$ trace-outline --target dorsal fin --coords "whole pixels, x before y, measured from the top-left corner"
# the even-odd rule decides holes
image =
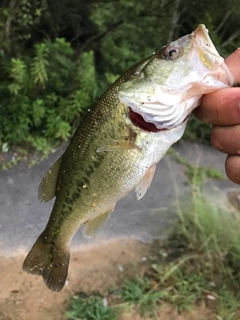
[[[56,195],[57,181],[58,174],[62,159],[62,155],[52,166],[45,175],[41,182],[39,186],[38,193],[38,199],[42,202],[46,202],[50,200]]]
[[[110,216],[114,209],[115,205],[114,203],[114,206],[110,209],[104,212],[105,213],[100,213],[99,215],[92,219],[87,222],[84,228],[84,237],[89,238],[90,238],[94,237],[99,230],[107,220]]]

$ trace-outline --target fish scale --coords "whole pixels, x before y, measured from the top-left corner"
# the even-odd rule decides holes
[[[233,85],[234,79],[224,63],[223,58],[219,56],[204,26],[200,25],[192,34],[183,37],[169,44],[128,70],[109,88],[87,113],[76,132],[66,151],[45,175],[39,187],[39,199],[44,202],[56,197],[52,212],[46,227],[35,243],[24,261],[23,270],[41,276],[49,289],[60,292],[65,283],[68,271],[70,242],[79,227],[84,224],[84,236],[93,237],[106,220],[114,209],[116,202],[122,198],[135,188],[138,200],[144,196],[152,180],[157,164],[173,143],[179,140],[183,134],[190,112],[199,105],[202,94],[211,92]]]

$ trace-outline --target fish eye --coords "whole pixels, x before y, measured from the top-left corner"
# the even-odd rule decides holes
[[[178,58],[182,55],[180,48],[176,46],[170,46],[166,48],[163,54],[163,58],[167,60],[174,60]]]
[[[172,56],[177,53],[177,50],[176,49],[172,49],[168,52],[169,56],[173,57]]]

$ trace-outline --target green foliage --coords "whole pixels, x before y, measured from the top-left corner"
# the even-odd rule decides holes
[[[33,80],[35,85],[39,84],[40,87],[44,87],[46,82],[48,81],[47,66],[48,68],[49,63],[47,57],[48,59],[49,51],[47,45],[47,43],[40,43],[35,45],[35,55],[32,60],[30,71],[31,73],[31,77]]]
[[[201,272],[206,273],[211,272],[212,277],[216,272],[216,283],[222,284],[222,280],[225,284],[229,283],[234,287],[238,288],[238,280],[240,275],[239,271],[240,257],[240,237],[239,232],[240,218],[238,214],[227,213],[219,209],[214,205],[209,204],[199,191],[193,195],[192,205],[180,215],[180,222],[173,231],[173,240],[175,234],[175,239],[183,246],[185,251],[196,255],[196,259],[202,259],[202,262],[194,265],[195,272]]]
[[[207,289],[209,286],[206,280],[207,279],[205,279],[198,275],[193,274],[193,275],[188,276],[184,276],[184,275],[177,280],[177,279],[173,290],[168,295],[169,302],[171,303],[177,308],[178,312],[181,312],[185,310],[191,310],[193,307],[196,301],[202,297],[203,291]]]
[[[124,312],[125,309],[133,308],[141,313],[144,318],[148,315],[161,319],[161,307],[171,304],[179,313],[192,311],[196,306],[203,306],[197,310],[207,311],[207,319],[228,320],[238,320],[240,316],[240,297],[239,284],[240,274],[239,270],[240,260],[240,236],[239,232],[240,222],[239,212],[225,212],[217,208],[215,204],[210,204],[203,196],[199,189],[194,188],[191,202],[188,207],[176,206],[180,218],[176,222],[168,239],[160,243],[157,257],[154,260],[154,264],[150,264],[146,275],[142,277],[137,276],[132,280],[125,280],[121,288],[114,290],[119,293],[118,304],[109,306],[112,311]],[[87,298],[94,306],[86,304],[86,297],[77,296],[71,300],[71,313],[68,319],[99,319],[98,302],[102,308],[102,297],[95,302],[95,293]],[[83,318],[87,310],[91,310],[92,318]],[[109,301],[117,301],[112,297],[107,297]]]
[[[172,148],[168,149],[168,154],[172,155],[176,161],[182,165],[186,168],[186,175],[188,176],[190,184],[193,186],[201,186],[204,181],[208,178],[219,179],[224,179],[224,177],[220,171],[218,169],[205,167],[197,167],[193,166],[188,162]]]
[[[64,39],[57,39],[54,41],[46,41],[36,44],[34,48],[34,53],[27,57],[17,58],[12,58],[6,69],[6,76],[4,84],[0,88],[1,103],[0,106],[0,124],[2,134],[0,137],[0,144],[6,143],[10,145],[22,143],[30,143],[36,150],[44,152],[47,148],[47,142],[57,142],[69,138],[80,117],[87,109],[93,100],[96,93],[96,84],[93,52],[86,52],[76,56],[74,51]]]
[[[187,123],[186,129],[184,134],[183,138],[192,141],[198,141],[203,143],[210,144],[210,139],[211,125],[209,124],[204,123],[197,119],[192,115],[191,115]]]
[[[239,310],[240,306],[239,295],[236,295],[232,292],[228,290],[224,284],[223,286],[220,290],[219,295],[219,304],[217,308],[217,320],[232,320],[236,319],[237,320],[239,316],[239,314],[237,314],[237,310]]]
[[[233,51],[239,45],[238,40],[238,36],[240,33],[240,24],[238,20],[235,30],[232,29],[232,23],[237,21],[240,8],[240,4],[238,0],[221,1],[193,1],[189,0],[179,1],[174,1],[156,0],[152,1],[144,0],[140,2],[121,0],[119,1],[107,1],[101,2],[101,6],[98,2],[93,2],[91,6],[91,20],[94,21],[100,31],[105,35],[101,40],[98,46],[98,51],[101,56],[101,65],[97,66],[98,70],[106,75],[112,74],[113,76],[118,75],[125,71],[130,66],[151,54],[154,51],[170,41],[190,32],[200,23],[205,23],[209,30],[214,42],[221,54],[226,55]],[[232,35],[230,40],[228,34]],[[194,120],[190,121],[193,125]]]
[[[200,191],[193,190],[193,194],[192,201],[188,208],[184,207],[177,207],[179,214],[179,221],[175,225],[169,238],[165,243],[164,247],[167,254],[163,255],[160,261],[152,266],[155,272],[154,279],[158,284],[158,289],[162,291],[167,290],[167,296],[165,300],[175,306],[178,311],[188,310],[194,307],[195,303],[207,304],[211,309],[214,314],[216,319],[221,320],[231,319],[235,320],[239,319],[240,309],[239,281],[240,247],[240,238],[239,234],[240,218],[238,214],[229,213],[222,211],[209,203],[203,196]]]
[[[190,32],[200,23],[205,23],[217,48],[222,55],[226,56],[239,46],[240,24],[239,16],[240,6],[239,0],[198,1],[158,0],[137,2],[132,0],[109,1],[59,0],[57,6],[55,0],[18,0],[4,0],[0,9],[0,148],[4,142],[10,146],[29,143],[33,146],[42,144],[33,139],[44,138],[47,144],[58,143],[69,138],[86,108],[89,108],[96,95],[100,95],[122,72],[171,40]],[[192,140],[198,139],[209,142],[210,126],[201,124],[193,116],[188,123],[185,137]]]
[[[160,300],[166,297],[166,293],[159,291],[155,291],[151,283],[151,280],[146,277],[141,278],[137,275],[133,281],[125,280],[123,289],[122,290],[122,299],[126,302],[132,303],[136,305],[139,312],[144,315],[148,314],[157,316],[157,306]]]
[[[33,1],[27,0],[12,0],[8,1],[2,1],[0,12],[0,25],[1,29],[0,36],[1,49],[9,53],[16,50],[16,49],[22,51],[26,42],[28,42],[32,37],[33,31],[40,22],[44,14],[47,14],[47,10],[48,8],[46,0],[37,0]]]
[[[69,309],[66,313],[65,315],[67,320],[116,320],[117,318],[116,314],[113,311],[110,307],[106,306],[104,306],[103,299],[102,297],[96,294],[94,294],[90,296],[88,296],[84,294],[80,294],[75,296],[71,299],[71,305]]]

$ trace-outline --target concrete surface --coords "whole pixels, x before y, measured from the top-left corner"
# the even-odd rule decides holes
[[[82,235],[82,228],[78,231],[73,240],[72,247],[88,243],[96,243],[116,237],[125,236],[131,236],[145,242],[150,242],[154,239],[164,237],[176,216],[174,210],[170,211],[165,209],[178,197],[190,197],[190,190],[184,167],[176,162],[171,156],[166,155],[158,165],[153,181],[147,193],[141,200],[137,200],[134,192],[117,203],[115,211],[102,229],[94,239],[84,239]],[[43,176],[49,168],[63,152],[65,148],[61,148],[55,154],[51,154],[47,159],[40,163],[29,169],[26,163],[21,163],[7,171],[0,171],[0,255],[10,255],[15,252],[20,248],[28,250],[45,227],[53,205],[53,201],[43,204],[38,201],[37,194],[38,186]],[[224,169],[225,155],[218,152],[209,146],[200,146],[196,144],[181,142],[173,148],[193,165],[206,166],[219,169],[224,174]],[[226,199],[226,194],[229,189],[234,190],[240,190],[240,187],[227,180],[210,180],[206,184],[207,191],[209,195],[213,194],[213,198],[217,199],[219,194],[222,200]]]

